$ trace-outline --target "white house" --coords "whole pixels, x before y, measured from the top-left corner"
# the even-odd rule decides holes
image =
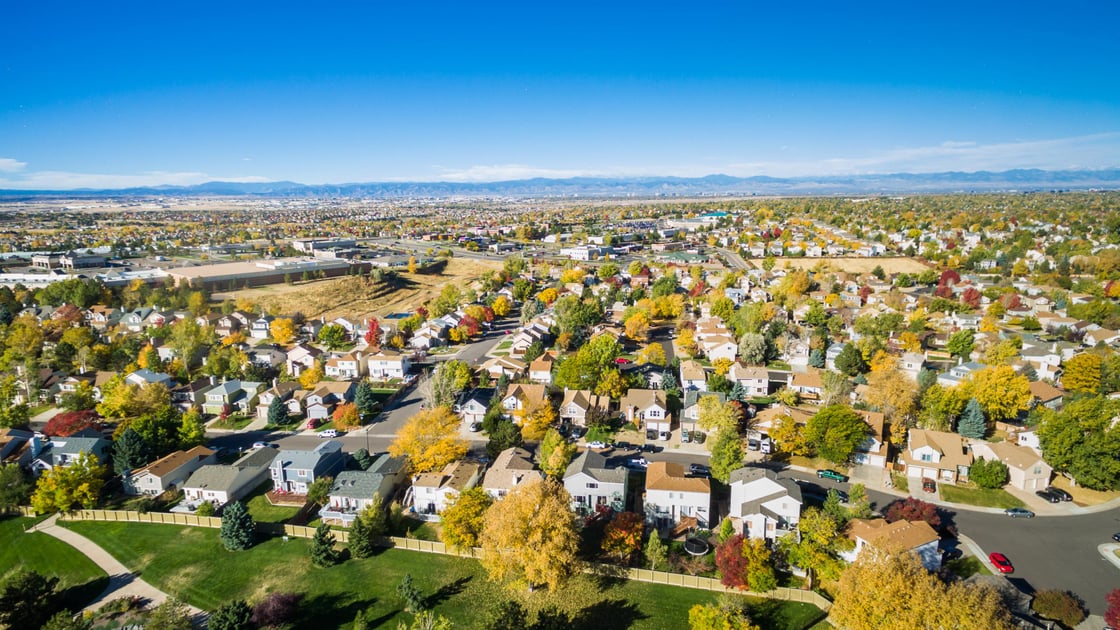
[[[732,361],[736,359],[738,349],[737,345],[731,337],[723,335],[716,335],[703,339],[699,344],[709,361],[714,362],[721,359],[726,359]]]
[[[730,493],[729,515],[737,531],[750,538],[763,538],[773,540],[796,530],[803,502],[800,486],[788,479],[779,479],[774,472],[763,468],[743,467],[732,472],[729,479]]]
[[[419,474],[413,478],[411,492],[411,506],[419,514],[424,515],[432,520],[437,520],[436,516],[445,509],[462,492],[475,486],[481,477],[482,465],[461,461],[449,463],[442,471]]]
[[[646,496],[645,501],[646,519],[658,527],[665,527],[680,524],[685,518],[695,518],[697,528],[709,528],[711,495],[710,490],[710,479],[703,477],[687,477],[684,465],[674,462],[651,462],[646,470]]]
[[[648,431],[655,431],[667,433],[671,430],[671,416],[664,390],[630,389],[620,402],[620,408],[627,421],[644,428]]]
[[[582,515],[590,514],[601,506],[612,508],[619,512],[624,509],[627,490],[628,473],[624,467],[607,468],[605,455],[594,451],[585,450],[571,462],[565,472],[563,480],[565,488],[572,498],[572,509]]]
[[[325,363],[324,368],[325,376],[337,379],[348,380],[360,378],[364,373],[365,365],[362,359],[362,353],[356,351],[329,358]]]
[[[683,391],[692,390],[703,391],[707,391],[707,384],[706,382],[707,374],[703,367],[699,362],[692,360],[685,360],[680,363],[680,385]]]
[[[884,470],[887,464],[889,446],[887,442],[885,432],[887,426],[884,413],[856,410],[857,414],[861,416],[870,427],[871,431],[867,438],[857,446],[853,456],[854,463]]]
[[[408,357],[400,353],[389,350],[384,349],[368,357],[368,373],[371,379],[387,380],[395,378],[402,379],[407,375],[411,368],[411,363]]]
[[[202,446],[198,446],[186,451],[176,451],[124,476],[123,486],[126,493],[136,495],[158,495],[170,489],[179,487],[198,469],[205,465],[216,463],[215,452]]]

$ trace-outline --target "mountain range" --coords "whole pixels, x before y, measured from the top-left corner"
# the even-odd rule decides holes
[[[540,197],[581,197],[735,195],[818,195],[883,194],[1120,189],[1120,169],[1054,171],[1034,169],[1020,169],[999,172],[981,171],[976,172],[904,173],[779,178],[766,176],[738,177],[718,174],[701,177],[578,177],[559,179],[539,178],[491,182],[382,182],[310,185],[287,181],[259,183],[211,182],[195,185],[96,190],[0,190],[0,196],[8,199],[50,197],[154,197],[202,196],[342,198]]]

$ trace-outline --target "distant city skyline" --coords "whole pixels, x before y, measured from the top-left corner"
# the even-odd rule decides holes
[[[125,2],[108,5],[24,3],[8,8],[0,27],[0,189],[106,188],[288,180],[308,184],[410,181],[486,182],[535,177],[761,175],[778,177],[910,172],[1097,169],[1120,167],[1120,87],[1115,80],[1120,41],[1111,31],[1120,13],[1114,3],[1018,3],[1012,8],[953,2],[924,7],[865,1],[857,8],[811,2],[788,8],[740,3],[544,4],[376,3],[316,8],[303,3],[158,5]]]

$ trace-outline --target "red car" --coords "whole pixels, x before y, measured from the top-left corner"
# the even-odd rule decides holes
[[[990,561],[1000,573],[1007,574],[1011,574],[1014,570],[1013,566],[1006,556],[998,552],[994,552],[989,555]]]
[[[936,492],[936,484],[933,480],[929,479],[923,479],[923,491],[928,493],[932,493]]]

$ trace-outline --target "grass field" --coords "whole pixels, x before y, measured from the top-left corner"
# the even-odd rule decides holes
[[[230,292],[215,293],[211,298],[218,301],[247,299],[266,309],[274,309],[281,313],[301,312],[309,318],[325,317],[329,320],[339,316],[364,319],[371,317],[381,318],[391,313],[413,311],[439,294],[445,284],[452,283],[464,289],[485,272],[502,268],[500,263],[473,259],[451,258],[441,273],[427,274],[401,274],[402,287],[386,292],[370,286],[362,278],[346,277],[320,281],[273,285]]]
[[[805,257],[801,258],[780,257],[776,258],[775,269],[782,269],[786,268],[811,270],[821,266],[832,270],[856,274],[869,273],[877,266],[881,266],[886,274],[899,273],[919,274],[930,268],[915,259],[904,257],[870,257],[814,258]],[[762,259],[748,259],[748,262],[758,268],[762,268]]]
[[[457,627],[472,627],[494,601],[516,596],[532,613],[553,605],[573,619],[566,627],[596,629],[630,628],[687,629],[687,612],[691,605],[716,601],[715,593],[581,575],[559,593],[510,591],[488,581],[480,564],[473,560],[415,552],[388,550],[364,561],[351,559],[331,568],[316,568],[309,562],[309,540],[269,538],[246,552],[228,552],[222,547],[216,530],[135,523],[71,522],[65,525],[97,542],[132,570],[139,570],[146,581],[203,609],[211,610],[232,599],[241,598],[254,602],[270,591],[291,591],[306,594],[297,628],[346,627],[360,609],[374,613],[374,626],[394,627],[398,621],[411,622],[411,616],[402,612],[395,590],[405,574],[410,574],[432,609],[452,620]],[[801,630],[817,622],[823,614],[813,606],[765,600],[752,600],[752,619],[763,628]]]
[[[58,588],[63,594],[64,606],[73,611],[79,610],[95,598],[107,585],[108,577],[101,569],[74,548],[46,534],[36,532],[28,534],[24,531],[42,519],[22,518],[1,518],[0,523],[0,578],[5,580],[19,570],[33,570],[45,575],[59,578]]]
[[[1078,505],[1098,505],[1120,497],[1120,491],[1098,491],[1083,487],[1073,485],[1069,479],[1061,475],[1056,475],[1051,486],[1065,490],[1073,496],[1074,503]]]
[[[1004,490],[1000,489],[987,489],[971,488],[946,484],[941,484],[939,488],[942,499],[946,501],[977,506],[1001,508],[1024,507],[1024,503]]]
[[[246,507],[256,523],[283,523],[294,517],[301,508],[292,506],[282,506],[272,505],[265,494],[272,486],[272,481],[267,481],[257,488],[245,503]]]

